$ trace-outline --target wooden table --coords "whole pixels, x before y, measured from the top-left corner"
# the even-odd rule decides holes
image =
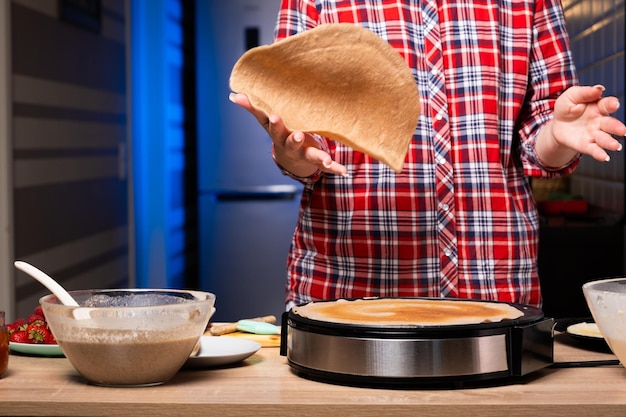
[[[578,416],[626,416],[626,370],[621,366],[550,368],[539,371],[526,381],[506,386],[449,390],[434,389],[404,390],[360,388],[334,385],[305,379],[294,374],[277,347],[265,347],[239,365],[218,369],[183,370],[170,382],[161,386],[145,388],[105,388],[86,384],[65,358],[43,358],[11,355],[8,372],[0,381],[0,415],[24,416],[29,415],[72,416],[283,416],[430,416]],[[567,335],[556,335],[555,362],[615,358],[611,353],[599,353],[568,346],[561,338]]]

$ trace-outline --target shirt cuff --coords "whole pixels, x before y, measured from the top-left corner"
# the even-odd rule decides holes
[[[539,136],[539,130],[533,134],[533,135],[529,143],[523,143],[522,146],[525,147],[525,153],[528,159],[539,171],[543,173],[541,176],[551,177],[571,174],[579,163],[582,154],[578,153],[573,156],[568,162],[558,167],[547,166],[538,156],[535,149],[536,142]]]
[[[306,177],[301,177],[294,174],[283,167],[276,159],[274,152],[274,148],[272,145],[272,150],[271,152],[274,162],[279,169],[283,175],[287,176],[304,184],[312,184],[316,182],[320,179],[323,174],[322,170],[318,169],[312,174]]]
[[[316,182],[324,175],[324,171],[318,169],[312,174],[306,177],[301,177],[294,174],[289,171],[282,166],[278,162],[275,156],[273,143],[272,145],[271,153],[274,161],[278,168],[280,169],[281,173],[304,184],[312,184]],[[317,134],[313,134],[313,135],[321,149],[329,153],[328,145],[322,136]]]

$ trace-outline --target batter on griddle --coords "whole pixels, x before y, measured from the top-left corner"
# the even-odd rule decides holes
[[[502,303],[463,300],[386,298],[378,299],[339,300],[328,302],[314,302],[294,308],[294,313],[307,318],[315,320],[336,323],[384,326],[430,326],[476,324],[516,319],[524,315],[520,310],[508,304]]]

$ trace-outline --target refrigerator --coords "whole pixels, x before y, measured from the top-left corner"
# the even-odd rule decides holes
[[[285,309],[286,277],[286,261],[298,214],[301,185],[280,173],[271,158],[271,139],[251,114],[228,100],[229,90],[228,80],[232,67],[245,51],[255,46],[272,43],[280,0],[247,0],[205,1],[196,2],[198,111],[198,176],[200,288],[216,294],[216,312],[212,321],[231,321],[274,314],[279,321]]]

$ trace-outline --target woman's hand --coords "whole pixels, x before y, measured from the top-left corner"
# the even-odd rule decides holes
[[[316,139],[310,134],[299,131],[288,131],[279,115],[267,115],[262,111],[254,108],[245,94],[233,93],[228,97],[231,101],[247,110],[252,114],[268,133],[273,143],[273,155],[277,163],[292,174],[298,177],[308,177],[319,170],[340,175],[347,175],[347,169],[342,165],[332,160],[331,156],[320,148]]]
[[[601,97],[605,87],[598,85],[596,86],[577,86],[569,88],[556,100],[554,109],[553,120],[542,129],[536,144],[537,155],[542,162],[551,167],[559,167],[565,165],[578,153],[587,154],[599,161],[609,161],[610,157],[606,151],[618,151],[622,149],[622,144],[611,135],[624,137],[626,133],[626,126],[620,121],[611,116],[619,107],[619,101],[614,97]]]

